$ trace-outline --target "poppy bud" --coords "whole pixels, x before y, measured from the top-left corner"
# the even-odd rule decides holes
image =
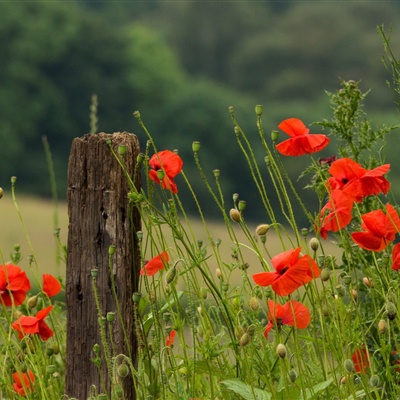
[[[378,323],[378,330],[381,334],[385,334],[387,332],[388,326],[387,322],[385,320],[381,319]]]
[[[200,293],[200,297],[203,299],[206,299],[208,295],[208,292],[206,287],[201,287],[200,290],[199,295]]]
[[[117,383],[114,387],[114,391],[118,399],[120,399],[124,398],[124,392],[123,388],[121,384]]]
[[[352,289],[350,293],[352,298],[353,298],[354,301],[357,301],[358,295],[357,291],[354,289]]]
[[[53,365],[48,365],[46,368],[46,372],[50,375],[55,373],[56,371],[56,365],[51,364]]]
[[[335,289],[337,294],[341,297],[345,296],[346,291],[344,286],[340,284],[339,284],[337,285],[336,285]]]
[[[241,216],[240,212],[236,209],[232,208],[230,211],[230,216],[232,220],[238,223],[242,222],[241,221]]]
[[[340,381],[341,386],[342,385],[345,385],[347,382],[346,378],[347,377],[343,376]]]
[[[223,280],[222,272],[218,267],[216,270],[216,274],[217,278]]]
[[[279,131],[274,130],[274,131],[271,132],[271,138],[273,142],[276,142],[278,140],[279,136]]]
[[[256,329],[255,325],[250,325],[247,329],[248,334],[252,337],[252,335],[253,337]]]
[[[372,375],[370,378],[369,382],[371,386],[371,387],[375,387],[379,385],[380,381],[379,377],[376,375]]]
[[[344,362],[344,367],[347,372],[350,373],[354,372],[354,364],[352,360],[350,359],[346,359]]]
[[[374,282],[370,279],[368,277],[364,277],[363,280],[364,285],[370,288],[373,288],[374,286]]]
[[[309,243],[310,247],[313,251],[317,251],[319,247],[319,243],[320,244],[318,239],[314,237],[314,238],[311,239]]]
[[[35,296],[33,296],[28,299],[27,304],[28,308],[31,309],[35,307],[36,307],[38,301],[36,300],[38,300],[37,295]]]
[[[258,310],[260,305],[258,299],[255,297],[251,297],[249,300],[249,304],[250,308],[254,311]]]
[[[329,268],[325,267],[321,270],[320,277],[321,281],[325,282],[330,280],[330,276],[331,272]]]
[[[200,142],[198,141],[194,141],[192,144],[192,150],[195,154],[196,153],[200,150],[201,146]]]
[[[177,275],[177,270],[175,266],[171,268],[167,271],[167,272],[165,276],[165,280],[167,284],[172,284],[174,281]]]
[[[243,336],[244,332],[244,328],[243,327],[239,325],[240,326],[235,326],[234,331],[236,338],[239,339]]]
[[[279,357],[283,359],[284,358],[286,357],[287,353],[287,349],[285,345],[281,343],[276,347],[276,352]]]
[[[344,284],[348,286],[349,285],[351,284],[352,278],[350,275],[344,275],[342,279]]]
[[[186,367],[182,367],[179,369],[179,373],[184,376],[186,376],[188,372],[187,368]]]
[[[293,383],[295,382],[297,378],[297,374],[295,370],[293,369],[291,369],[288,373],[290,381]]]
[[[246,331],[242,336],[239,341],[239,345],[242,347],[243,347],[250,343],[251,339],[251,337]]]
[[[117,372],[118,376],[122,378],[126,378],[129,374],[129,370],[128,366],[124,363],[123,363],[121,364],[120,364],[117,370]]]
[[[196,328],[196,332],[199,338],[203,338],[204,334],[204,330],[202,326],[200,325],[199,324]]]
[[[257,116],[261,116],[263,112],[263,106],[261,105],[256,105],[255,107],[255,111]]]
[[[397,314],[397,312],[395,304],[391,302],[387,302],[386,305],[386,311],[387,315],[390,320],[394,320]]]
[[[261,224],[257,226],[255,231],[256,235],[263,236],[261,235],[266,235],[266,234],[270,228],[270,225],[266,224]]]
[[[2,198],[4,194],[4,190],[0,187],[0,200]]]

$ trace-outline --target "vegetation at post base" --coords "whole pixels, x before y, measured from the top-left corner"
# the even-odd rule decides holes
[[[247,198],[246,191],[227,189],[223,183],[226,176],[234,174],[234,183],[240,187],[241,173],[216,169],[207,156],[208,146],[195,137],[189,148],[161,147],[139,111],[134,112],[143,147],[135,166],[143,171],[143,188],[138,190],[128,175],[130,209],[140,211],[143,230],[133,233],[139,244],[141,259],[139,290],[132,298],[132,313],[135,317],[139,356],[134,361],[125,354],[115,354],[106,334],[92,349],[92,362],[97,366],[106,358],[110,381],[90,388],[89,399],[124,399],[123,380],[133,380],[138,399],[395,399],[400,396],[399,324],[400,212],[392,188],[392,161],[386,153],[390,136],[398,135],[398,126],[374,127],[362,107],[367,96],[355,80],[342,80],[339,89],[326,92],[332,107],[331,115],[314,123],[300,119],[290,111],[279,124],[271,125],[262,105],[255,106],[254,122],[251,134],[242,125],[238,108],[230,106],[225,117],[231,121],[236,150],[235,156],[243,159],[247,175],[257,193],[257,200]],[[61,281],[50,274],[38,275],[35,257],[22,255],[17,244],[8,258],[6,249],[2,250],[3,263],[0,267],[0,296],[2,307],[0,329],[0,398],[40,399],[69,398],[64,392],[65,354],[64,304],[57,297],[62,289]],[[200,186],[208,193],[207,201],[213,204],[227,235],[223,240],[217,236],[199,200]],[[390,38],[383,27],[378,27],[386,49],[386,65],[393,76],[391,87],[398,94],[400,67],[390,49]],[[285,167],[289,158],[296,166],[299,159],[307,159],[305,170],[297,173],[309,183],[304,190],[298,191]],[[194,217],[186,211],[183,190],[190,195],[204,232],[200,235],[194,231]],[[119,316],[98,308],[99,329],[111,326]],[[11,193],[24,230],[23,213],[19,209],[15,192],[16,178],[11,179]],[[257,226],[247,220],[250,209],[257,210]],[[115,156],[125,170],[124,152],[122,148]],[[191,164],[197,171],[197,177],[189,176],[185,170]],[[119,250],[113,243],[109,252],[110,262]],[[92,106],[93,131],[97,120],[95,100]],[[314,198],[311,204],[303,199],[306,192]],[[37,289],[26,274],[33,273]],[[256,148],[253,141],[255,134],[259,138]],[[95,268],[91,277],[96,286]],[[226,155],[222,146],[220,156]]]

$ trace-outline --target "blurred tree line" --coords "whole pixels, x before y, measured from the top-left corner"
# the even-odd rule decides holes
[[[389,76],[381,61],[382,43],[376,32],[377,24],[394,25],[395,33],[400,15],[399,2],[351,2],[347,3],[286,1],[282,2],[223,1],[153,2],[100,2],[87,0],[75,3],[59,1],[45,2],[5,2],[0,4],[0,102],[1,174],[2,186],[13,175],[17,176],[20,190],[45,195],[51,193],[41,138],[47,136],[52,151],[60,195],[65,195],[67,162],[71,139],[89,132],[89,108],[92,94],[97,94],[99,101],[99,130],[107,132],[126,131],[137,133],[145,147],[146,138],[132,117],[132,111],[139,110],[159,148],[178,148],[185,163],[184,168],[189,177],[197,177],[191,152],[191,144],[195,139],[201,142],[200,158],[206,174],[213,180],[212,169],[221,169],[221,179],[229,207],[232,193],[237,192],[250,203],[248,215],[254,218],[259,212],[245,162],[236,143],[227,106],[234,105],[238,119],[258,150],[254,108],[255,104],[264,104],[264,122],[267,132],[274,129],[283,118],[296,117],[303,119],[306,124],[330,117],[329,100],[324,91],[336,91],[342,79],[361,80],[363,90],[371,88],[366,110],[377,124],[394,122],[397,116],[392,96],[385,83]],[[210,215],[215,212],[202,185],[196,185],[202,204]],[[300,170],[307,165],[307,160],[287,160],[287,167],[297,176]],[[394,40],[394,51],[400,47]],[[191,197],[183,191],[182,196]]]

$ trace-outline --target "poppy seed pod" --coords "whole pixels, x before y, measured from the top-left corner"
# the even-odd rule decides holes
[[[194,141],[192,144],[192,151],[196,153],[200,150],[201,146],[200,142],[198,141]]]
[[[244,200],[240,200],[238,204],[238,208],[240,212],[244,211],[246,207],[246,201]]]
[[[138,111],[134,111],[133,114],[134,117],[139,120],[141,117],[140,112]]]
[[[263,112],[263,106],[261,105],[256,105],[255,107],[255,111],[257,116],[261,116]]]
[[[276,347],[276,352],[279,357],[283,359],[284,358],[286,357],[287,353],[287,349],[285,345],[281,343]]]
[[[279,131],[273,130],[271,133],[271,138],[273,142],[276,142],[278,140],[279,136]]]

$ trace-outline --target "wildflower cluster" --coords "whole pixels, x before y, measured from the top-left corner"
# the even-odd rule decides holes
[[[10,376],[13,383],[5,389],[5,393],[11,396],[13,392],[21,396],[34,395],[37,380],[43,385],[42,368],[34,362],[31,356],[34,352],[38,355],[41,348],[48,359],[54,354],[59,352],[59,345],[56,340],[47,349],[42,347],[41,343],[48,341],[54,335],[54,331],[45,320],[54,307],[52,304],[44,306],[50,302],[50,298],[56,296],[61,290],[61,285],[58,279],[49,274],[42,274],[41,293],[27,298],[28,293],[31,289],[31,284],[26,272],[16,265],[10,263],[0,266],[0,302],[3,309],[2,316],[2,329],[9,332],[11,338],[15,332],[17,341],[10,341],[2,346],[2,355],[9,366]],[[41,389],[38,389],[38,395],[40,398]],[[2,381],[6,382],[5,375]]]

